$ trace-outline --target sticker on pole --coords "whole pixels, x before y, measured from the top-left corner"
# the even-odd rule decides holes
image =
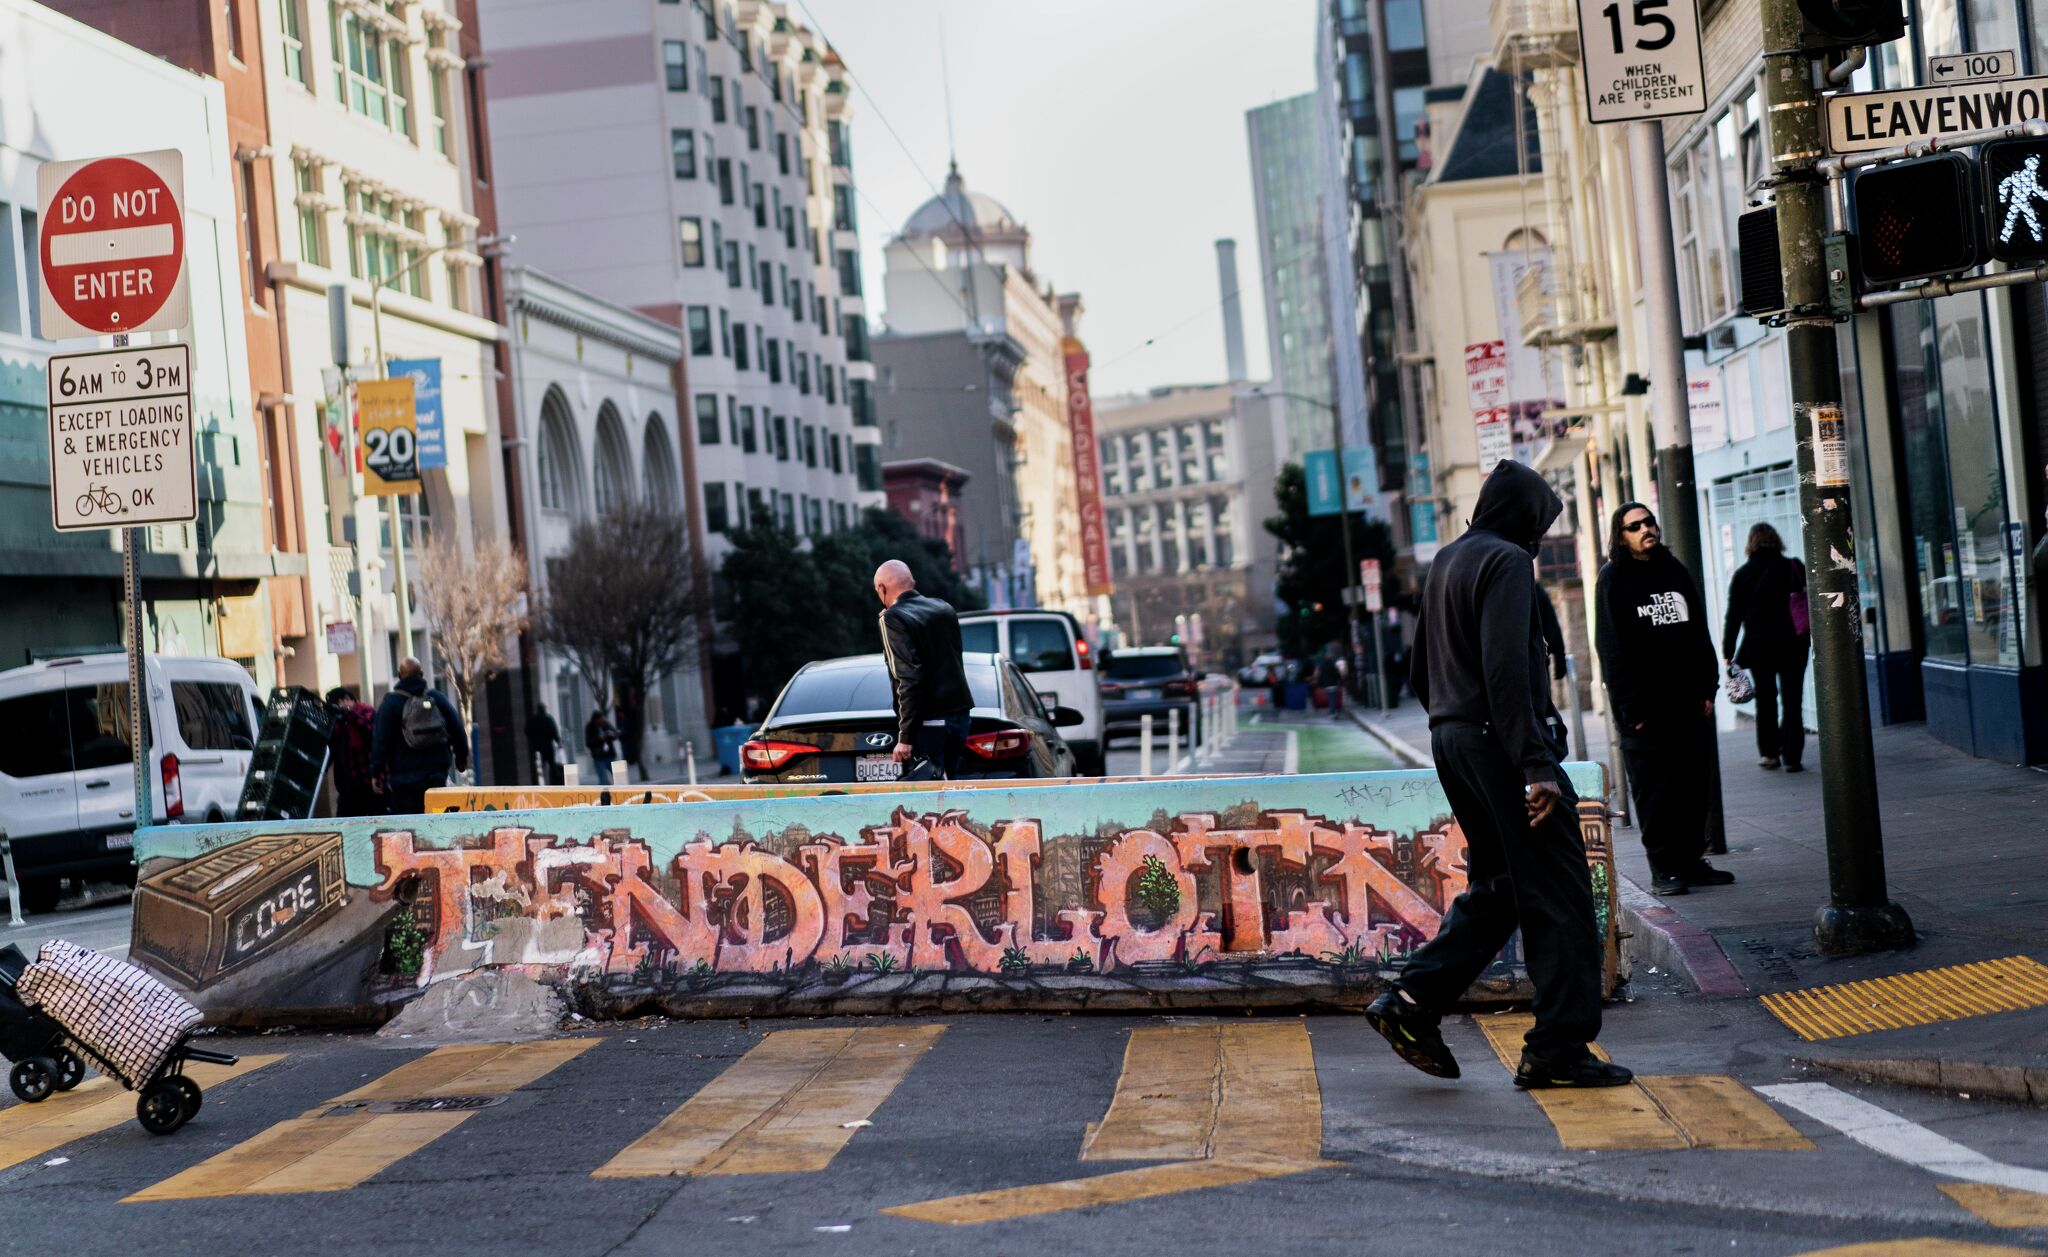
[[[48,416],[51,457],[51,516],[54,529],[63,532],[194,521],[197,515],[189,346],[175,344],[54,356],[48,360]]]
[[[357,385],[363,466],[365,473],[365,493],[372,496],[408,494],[420,492],[419,445],[413,380],[410,376],[392,379],[365,381]]]
[[[1698,5],[1690,0],[1578,0],[1578,20],[1589,121],[1596,124],[1696,114],[1707,108]]]
[[[182,195],[182,154],[170,149],[129,155],[44,164],[38,169],[40,310],[43,334],[54,339],[181,329],[190,323]]]
[[[1846,487],[1849,483],[1849,455],[1845,421],[1840,406],[1832,404],[1812,404],[1803,407],[1812,426],[1815,485],[1825,488]]]

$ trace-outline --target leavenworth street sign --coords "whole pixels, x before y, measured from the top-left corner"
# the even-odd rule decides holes
[[[1828,149],[1838,155],[1887,149],[1952,133],[2011,127],[2027,121],[2048,118],[2048,76],[1971,82],[1830,96],[1824,101]]]
[[[1578,0],[1578,18],[1589,121],[1598,124],[1694,114],[1704,112],[1707,102],[1698,10],[1695,0]]]

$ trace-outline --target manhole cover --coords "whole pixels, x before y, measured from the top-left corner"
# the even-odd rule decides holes
[[[504,1103],[509,1097],[504,1094],[489,1095],[457,1095],[420,1097],[403,1099],[348,1102],[331,1107],[323,1116],[370,1114],[377,1115],[476,1111]]]

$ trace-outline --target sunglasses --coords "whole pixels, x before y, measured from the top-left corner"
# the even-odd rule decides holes
[[[1632,534],[1639,532],[1647,528],[1656,528],[1656,522],[1653,517],[1646,517],[1623,524],[1623,531]]]

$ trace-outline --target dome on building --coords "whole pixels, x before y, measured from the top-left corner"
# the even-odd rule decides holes
[[[950,167],[943,195],[926,200],[906,221],[901,234],[906,237],[960,236],[964,228],[971,229],[979,236],[1021,234],[1025,229],[1010,211],[993,197],[967,190],[956,163]]]

